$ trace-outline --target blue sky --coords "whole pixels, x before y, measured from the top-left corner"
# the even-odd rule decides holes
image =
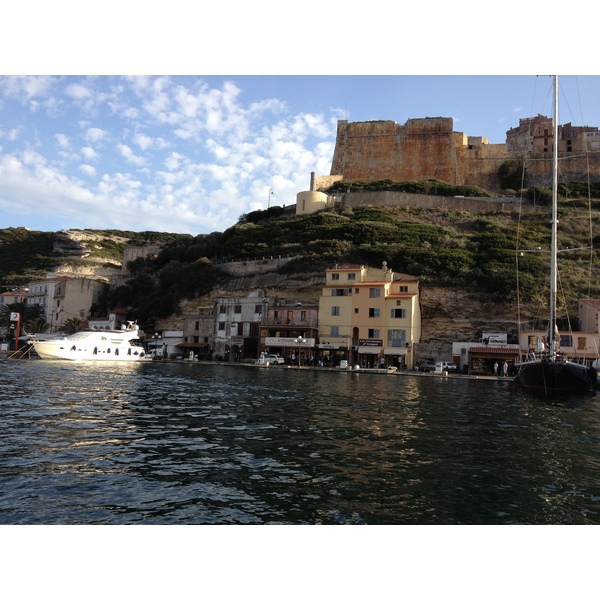
[[[509,127],[517,126],[520,118],[551,113],[550,77],[534,75],[531,64],[507,60],[499,71],[488,54],[483,62],[475,44],[467,68],[456,60],[447,76],[450,51],[435,49],[433,56],[421,48],[408,69],[405,52],[415,44],[405,35],[395,39],[393,67],[381,58],[391,49],[383,43],[336,51],[348,61],[329,63],[339,33],[316,32],[306,36],[302,28],[312,21],[300,19],[300,27],[285,35],[269,20],[255,22],[248,33],[230,25],[230,36],[208,36],[195,31],[195,52],[180,46],[186,35],[167,35],[169,18],[159,14],[144,22],[140,44],[127,37],[127,48],[105,32],[116,23],[98,15],[98,28],[81,31],[42,28],[48,7],[41,3],[40,27],[32,33],[46,38],[48,51],[2,66],[0,81],[0,228],[24,226],[36,230],[51,231],[70,228],[153,230],[196,234],[222,231],[235,223],[242,214],[272,205],[293,205],[298,192],[308,189],[311,173],[329,175],[338,121],[392,120],[402,124],[411,118],[443,116],[454,118],[454,130],[501,144]],[[560,122],[600,126],[600,76],[566,76]],[[306,11],[323,9],[308,1]],[[376,74],[364,75],[367,62]],[[298,46],[313,50],[298,56]],[[235,49],[228,46],[233,36],[238,41]],[[534,67],[549,67],[541,62]]]

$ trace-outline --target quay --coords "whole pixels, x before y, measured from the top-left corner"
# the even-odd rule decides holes
[[[194,365],[194,366],[211,365],[225,367],[266,368],[284,370],[314,371],[334,373],[351,374],[383,375],[399,377],[418,377],[441,378],[455,380],[476,380],[508,382],[513,381],[513,377],[476,375],[472,374],[455,374],[428,372],[423,372],[382,368],[351,368],[308,366],[258,364],[254,361],[230,361],[174,359],[166,358],[157,358],[139,361],[145,364],[157,364],[170,363]],[[14,352],[0,351],[0,360],[12,359],[29,360],[41,360],[36,356],[19,353],[15,356]],[[62,363],[69,361],[55,361]]]

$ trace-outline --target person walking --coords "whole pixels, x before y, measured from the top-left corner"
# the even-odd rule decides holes
[[[498,374],[498,370],[499,366],[497,362],[498,361],[496,361],[493,366],[494,370],[494,376],[497,376]]]
[[[507,361],[504,361],[503,367],[503,371],[504,377],[507,377],[508,375],[508,365]]]

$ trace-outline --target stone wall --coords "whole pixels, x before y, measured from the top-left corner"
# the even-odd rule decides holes
[[[238,277],[249,277],[275,271],[288,262],[297,257],[293,256],[270,256],[252,259],[231,261],[227,262],[215,263],[215,266],[233,276]]]
[[[387,179],[395,181],[420,181],[431,178],[438,179],[451,184],[475,186],[491,191],[500,189],[499,168],[505,161],[520,158],[521,154],[509,153],[506,144],[488,144],[484,137],[468,137],[462,133],[453,131],[453,119],[444,117],[408,120],[404,126],[391,121],[374,121],[351,123],[345,120],[338,121],[337,136],[330,176],[340,177],[344,180],[366,182]],[[560,152],[561,181],[586,180],[589,172],[591,181],[600,181],[600,153],[565,152]],[[533,185],[547,185],[551,168],[551,153],[527,154],[526,167],[528,175],[523,187]],[[527,145],[526,140],[519,138],[517,146]],[[324,189],[319,180],[318,189]]]
[[[388,191],[386,192],[354,192],[345,194],[341,199],[340,208],[350,207],[354,208],[370,206],[405,206],[441,210],[445,209],[457,211],[464,211],[478,213],[505,211],[516,211],[520,209],[524,212],[534,212],[547,211],[547,208],[528,205],[519,206],[519,199],[472,197],[451,197],[431,195],[412,194],[399,192]]]

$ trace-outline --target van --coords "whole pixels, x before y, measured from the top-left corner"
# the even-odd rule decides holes
[[[444,372],[451,373],[457,373],[458,371],[457,364],[452,361],[448,362],[444,361],[442,361],[442,369]]]
[[[430,358],[422,359],[418,361],[416,370],[423,372],[434,372],[436,364],[434,360]]]

